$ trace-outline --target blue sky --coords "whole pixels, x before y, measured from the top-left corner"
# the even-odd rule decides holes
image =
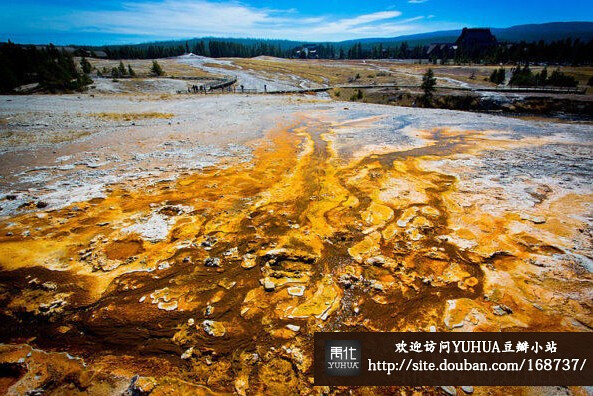
[[[370,37],[388,37],[471,26],[505,27],[520,24],[559,21],[591,21],[593,16],[593,0],[500,0],[490,1],[468,0],[399,0],[395,1],[375,0],[371,1],[351,0],[303,0],[299,1],[277,0],[246,0],[240,1],[200,0],[129,0],[125,1],[59,0],[48,1],[30,0],[0,0],[0,41],[10,40],[22,43],[89,44],[95,45],[129,43],[208,36],[231,37],[280,38],[311,41],[334,41]]]

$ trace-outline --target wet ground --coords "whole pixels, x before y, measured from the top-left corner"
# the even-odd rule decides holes
[[[117,394],[124,392],[182,393],[299,394],[348,391],[312,387],[312,338],[315,331],[586,331],[592,330],[593,252],[592,127],[587,125],[534,122],[468,113],[322,101],[313,97],[208,97],[159,101],[150,97],[124,104],[104,98],[55,97],[52,102],[14,96],[0,108],[6,131],[19,129],[22,136],[38,134],[27,149],[5,145],[2,155],[2,217],[0,221],[0,357],[2,390],[13,395],[36,389],[49,393]],[[42,136],[54,136],[63,127],[48,116],[60,107],[75,126],[89,124],[87,135],[45,145]],[[145,114],[158,108],[162,116],[96,117],[100,111]],[[538,394],[580,393],[586,389],[541,388]],[[475,394],[516,392],[510,389],[475,388]],[[442,388],[399,389],[401,392],[444,393]],[[47,175],[27,180],[26,175],[45,167]],[[393,392],[389,389],[353,389],[353,393]],[[33,126],[22,124],[27,111]],[[77,189],[78,183],[92,187],[88,191]],[[99,159],[80,163],[85,157]]]

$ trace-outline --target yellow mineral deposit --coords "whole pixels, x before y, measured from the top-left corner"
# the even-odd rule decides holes
[[[565,296],[582,287],[569,271],[557,277],[541,275],[547,265],[554,265],[553,253],[564,250],[580,223],[576,215],[591,204],[593,196],[558,196],[545,208],[534,208],[528,217],[508,211],[499,215],[481,211],[479,205],[460,206],[457,175],[439,170],[432,162],[464,155],[480,156],[482,150],[523,144],[489,132],[440,130],[418,131],[427,144],[402,151],[395,146],[342,159],[331,142],[349,125],[303,115],[301,123],[273,128],[263,139],[253,142],[254,156],[250,163],[217,167],[139,188],[121,184],[104,198],[79,203],[38,216],[38,212],[22,214],[1,223],[0,262],[11,291],[2,290],[2,299],[8,299],[6,318],[27,314],[40,318],[34,328],[17,327],[20,334],[13,337],[24,346],[0,346],[0,362],[9,364],[32,352],[40,373],[58,366],[79,386],[112,392],[123,384],[100,381],[106,371],[118,370],[124,376],[139,375],[134,386],[139,389],[181,390],[188,393],[235,392],[242,394],[304,392],[310,388],[312,332],[322,330],[429,331],[572,330],[570,317],[592,327],[590,305]],[[86,366],[53,353],[44,355],[25,345],[33,340],[38,346],[67,348],[72,355],[85,356]],[[34,388],[41,379],[29,371],[26,384]],[[372,125],[374,118],[359,120],[359,125]]]

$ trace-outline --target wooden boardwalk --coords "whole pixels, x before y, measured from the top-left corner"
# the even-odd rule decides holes
[[[238,79],[235,78],[231,79],[221,79],[214,84],[206,85],[204,90],[199,93],[214,92],[220,91],[222,93],[247,94],[298,94],[324,92],[334,89],[380,89],[384,88],[397,89],[416,89],[420,90],[422,86],[416,85],[382,84],[349,84],[312,88],[308,88],[284,90],[261,90],[250,88],[239,89],[236,85]],[[443,86],[436,86],[436,90],[448,90],[474,92],[526,93],[543,93],[566,94],[573,94],[582,95],[586,93],[586,88],[570,87],[517,87],[511,86],[489,87],[465,87]],[[177,79],[187,79],[182,77]]]
[[[506,93],[510,92],[523,93],[545,93],[568,94],[585,94],[587,88],[569,87],[491,87],[493,88],[485,87],[463,87],[441,86],[436,86],[436,90],[452,90],[474,92],[497,92]],[[304,93],[311,92],[322,92],[334,89],[378,89],[382,88],[405,89],[422,89],[419,85],[378,84],[376,85],[368,84],[366,85],[340,85],[318,88],[300,89],[276,91],[268,91],[265,93],[272,94]]]

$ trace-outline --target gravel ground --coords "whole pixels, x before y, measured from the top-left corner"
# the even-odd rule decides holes
[[[106,78],[94,77],[93,84],[88,92],[92,94],[101,93],[143,93],[147,94],[152,93],[174,94],[178,92],[187,92],[188,87],[196,83],[191,81],[166,78],[146,78],[122,79],[114,80],[110,78]],[[200,80],[201,85],[206,81]]]
[[[25,202],[44,200],[54,207],[102,195],[105,186],[121,181],[152,177],[171,178],[183,172],[200,169],[223,161],[243,161],[249,159],[250,148],[245,145],[279,123],[294,122],[297,112],[313,110],[315,103],[303,105],[293,98],[265,96],[212,95],[204,96],[184,96],[168,100],[134,96],[118,97],[110,96],[63,95],[59,96],[17,96],[1,98],[0,117],[6,122],[0,125],[0,194],[17,194],[18,198],[1,205],[0,215],[8,215]],[[130,121],[112,120],[94,116],[98,113],[123,113],[132,116]],[[172,118],[133,119],[134,114],[152,113],[173,114]]]
[[[57,206],[102,195],[105,186],[122,181],[152,177],[168,178],[225,161],[247,161],[250,156],[249,142],[262,136],[263,132],[278,125],[295,122],[305,116],[324,114],[328,117],[341,121],[339,134],[332,138],[334,146],[343,158],[371,151],[404,150],[425,144],[415,131],[432,129],[436,127],[460,130],[486,131],[497,130],[496,135],[517,140],[532,138],[548,138],[558,142],[584,144],[579,156],[548,154],[531,149],[534,158],[522,163],[499,161],[492,165],[485,165],[493,178],[508,173],[512,167],[512,174],[524,174],[536,164],[551,163],[545,173],[555,177],[574,166],[587,168],[593,126],[587,125],[535,122],[489,115],[441,110],[405,108],[358,103],[328,102],[311,97],[214,95],[204,96],[186,96],[165,100],[147,96],[117,96],[62,95],[58,96],[5,96],[0,99],[0,116],[4,121],[0,126],[0,194],[16,194],[18,198],[2,205],[0,215],[11,215],[23,203],[38,200]],[[102,119],[94,115],[101,112],[129,113],[133,118],[128,121]],[[152,113],[174,114],[171,118],[134,119],[133,114]],[[576,182],[572,185],[582,187],[592,179],[590,172],[582,172],[574,176]],[[351,120],[369,120],[361,123],[348,124]],[[565,158],[564,162],[549,162],[553,159]]]

